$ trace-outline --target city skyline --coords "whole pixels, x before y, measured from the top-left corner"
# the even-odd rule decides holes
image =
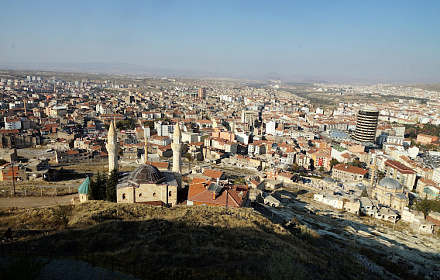
[[[199,1],[134,1],[129,4],[112,1],[81,1],[64,3],[53,1],[36,2],[26,1],[2,3],[6,13],[0,20],[0,24],[5,27],[0,32],[0,68],[85,71],[98,72],[111,72],[209,77],[252,78],[263,79],[272,78],[290,81],[301,81],[314,80],[336,82],[438,83],[440,56],[440,20],[437,15],[440,11],[440,4],[434,0],[421,3],[409,1],[371,1],[364,3],[345,1],[325,1],[301,2],[279,1],[275,2],[225,1],[210,3]]]

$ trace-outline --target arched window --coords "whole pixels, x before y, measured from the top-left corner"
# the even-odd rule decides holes
[[[126,199],[126,196],[124,192],[122,195],[122,199]]]
[[[153,193],[153,197],[156,197],[156,193]]]
[[[137,196],[142,197],[142,193],[138,193],[140,194]]]
[[[172,196],[172,192],[170,190],[169,192],[169,196],[171,197]]]

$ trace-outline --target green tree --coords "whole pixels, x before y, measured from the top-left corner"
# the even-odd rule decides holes
[[[385,177],[385,175],[382,171],[378,171],[377,179],[377,183],[378,182]]]
[[[243,178],[239,177],[234,180],[234,184],[239,185],[246,185],[246,180]]]
[[[118,183],[119,177],[119,173],[115,168],[110,174],[106,183],[106,194],[105,199],[112,202],[116,202],[116,187]]]
[[[353,161],[346,164],[349,165],[362,168],[362,163],[358,160],[356,159]]]
[[[362,191],[361,196],[362,197],[368,197],[368,194],[366,186]]]
[[[188,159],[188,161],[192,162],[194,160],[191,154],[192,153],[187,153],[183,156]]]
[[[116,128],[119,129],[134,129],[135,127],[135,120],[131,119],[127,119],[127,120],[118,121],[116,124]]]
[[[330,162],[330,169],[332,169],[335,165],[339,164],[339,161],[333,158],[332,158]]]
[[[98,172],[97,177],[96,175],[96,180],[91,179],[89,190],[89,199],[94,200],[102,200],[106,198],[106,191],[107,179],[105,175]]]
[[[90,179],[90,183],[88,193],[88,199],[91,200],[96,200],[96,184],[95,179],[94,181],[91,177]]]
[[[300,168],[301,167],[297,164],[295,163],[293,164],[292,164],[291,168],[290,168],[292,172],[299,172]]]
[[[143,123],[146,128],[148,126],[151,130],[154,129],[154,121],[150,120],[146,120],[148,121],[144,121],[144,123]]]
[[[416,201],[415,205],[415,209],[418,211],[423,212],[426,216],[430,211],[439,212],[440,210],[440,201],[430,200],[429,201],[426,197],[422,200],[420,200]]]

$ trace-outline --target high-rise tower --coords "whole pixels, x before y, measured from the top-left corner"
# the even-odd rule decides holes
[[[206,89],[204,88],[199,88],[198,91],[198,98],[201,99],[206,99]]]
[[[117,171],[118,167],[118,156],[117,152],[118,150],[117,133],[113,121],[111,121],[108,133],[108,141],[106,145],[106,148],[108,153],[109,169],[109,173],[116,169]]]
[[[376,108],[370,107],[372,108],[366,108],[359,110],[357,118],[356,129],[354,134],[352,138],[357,141],[364,142],[370,142],[374,143],[376,138],[376,132],[379,114],[379,112]]]
[[[176,123],[173,136],[173,141],[171,145],[173,152],[173,167],[172,171],[177,173],[181,173],[181,159],[182,147],[181,132],[180,128],[179,123]]]

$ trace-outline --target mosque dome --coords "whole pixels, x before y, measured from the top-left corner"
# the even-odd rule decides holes
[[[128,182],[139,185],[140,184],[157,184],[161,183],[165,181],[165,177],[158,169],[158,168],[152,165],[148,164],[143,164],[133,171],[127,178],[126,182]]]
[[[400,183],[396,180],[392,178],[384,178],[380,180],[378,184],[380,184],[378,185],[387,189],[394,189],[398,190],[403,188],[402,187]]]

